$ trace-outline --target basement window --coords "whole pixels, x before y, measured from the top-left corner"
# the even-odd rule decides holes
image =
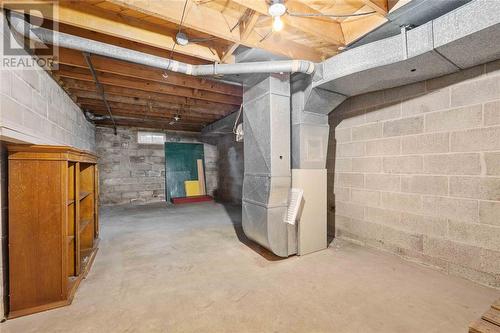
[[[166,137],[165,133],[153,132],[147,132],[139,131],[138,134],[138,143],[141,144],[159,144],[163,145],[166,141]]]

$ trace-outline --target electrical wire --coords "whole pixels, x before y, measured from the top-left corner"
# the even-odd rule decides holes
[[[189,42],[192,43],[198,43],[210,41],[218,39],[217,37],[208,37],[206,38],[197,38],[189,39]]]
[[[183,9],[179,26],[178,33],[182,32],[181,31],[182,26],[185,14],[185,11],[187,6],[188,0],[185,0],[184,6]],[[174,43],[171,50],[169,59],[172,59],[174,50],[177,43],[175,40]],[[175,39],[175,37],[173,38]]]
[[[101,97],[113,124],[114,132],[115,135],[117,135],[117,126],[111,110],[111,108],[107,100],[106,95],[104,88],[100,82],[96,71],[92,63],[90,53],[86,52],[83,52],[84,58],[90,71],[93,78],[94,82],[95,83],[97,92],[100,93]]]
[[[235,118],[235,122],[233,126],[233,134],[237,134],[236,130],[238,125],[238,122],[240,118],[243,108],[243,105],[241,105],[236,119]]]
[[[355,17],[371,15],[376,13],[376,11],[367,12],[350,14],[337,14],[339,15],[333,14],[312,13],[295,13],[287,11],[288,15],[296,17],[325,17],[340,18],[344,18]]]
[[[273,32],[272,28],[266,35],[262,37],[263,36],[259,34],[259,36],[262,38],[258,41],[261,42],[262,42],[268,38]]]

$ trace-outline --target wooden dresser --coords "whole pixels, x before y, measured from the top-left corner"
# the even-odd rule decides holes
[[[9,145],[8,150],[8,165],[9,239],[9,319],[70,304],[80,281],[87,275],[97,250],[99,229],[98,216],[98,172],[96,163],[97,157],[91,153],[64,146],[47,146]]]

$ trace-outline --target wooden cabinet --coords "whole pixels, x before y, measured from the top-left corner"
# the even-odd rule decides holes
[[[98,172],[96,162],[96,156],[88,152],[61,146],[44,146],[10,145],[8,149],[9,240],[9,317],[12,318],[70,304],[77,287],[90,268],[97,250],[99,229],[98,218]]]

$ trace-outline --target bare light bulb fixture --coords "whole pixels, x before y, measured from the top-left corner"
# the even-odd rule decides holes
[[[281,16],[285,14],[286,10],[286,6],[284,5],[283,0],[273,0],[268,9],[268,10],[269,15],[273,18],[273,31],[280,31],[282,30],[284,25],[282,19],[281,21]]]
[[[284,25],[282,20],[280,16],[275,16],[273,19],[273,31],[278,32],[282,30]]]
[[[178,45],[185,46],[189,43],[189,40],[186,34],[182,32],[178,32],[175,37],[175,40]]]

